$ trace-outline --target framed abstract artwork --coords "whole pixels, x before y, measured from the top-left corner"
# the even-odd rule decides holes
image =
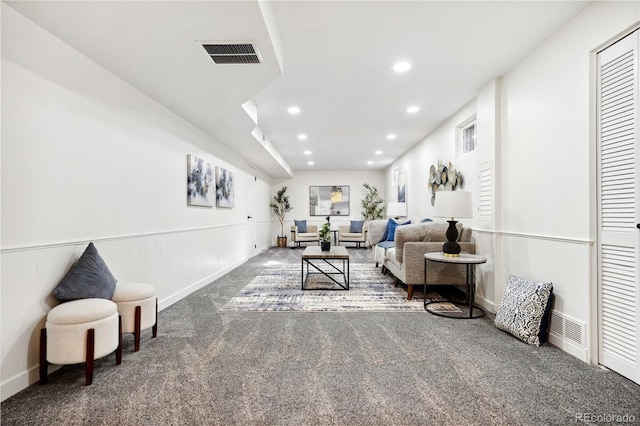
[[[233,173],[226,169],[216,165],[215,172],[216,170],[216,206],[223,208],[233,208],[235,200],[235,193]]]
[[[403,172],[398,174],[398,184],[397,201],[400,203],[406,203],[407,201],[407,196],[406,192],[407,188],[407,172]]]
[[[342,186],[310,186],[310,216],[349,216],[349,186],[346,185]]]
[[[193,206],[213,207],[214,191],[214,180],[212,164],[206,160],[190,153],[187,157],[187,204]]]

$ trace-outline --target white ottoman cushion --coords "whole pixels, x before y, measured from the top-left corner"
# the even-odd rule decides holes
[[[98,359],[111,353],[116,350],[119,344],[119,317],[115,303],[105,299],[91,298],[67,302],[53,308],[47,316],[46,326],[47,332],[47,359],[50,363],[59,365],[81,363],[85,362],[87,333],[89,329],[95,329],[95,336],[94,359]]]
[[[118,302],[127,302],[146,299],[155,296],[155,288],[149,284],[139,283],[125,283],[121,284],[117,284],[111,301]]]
[[[141,306],[141,324],[140,329],[144,330],[153,326],[156,321],[156,305],[155,288],[149,284],[139,283],[125,283],[116,285],[116,289],[112,300],[117,304],[117,308],[122,318],[122,329],[123,333],[133,333],[135,330],[135,310],[136,306]]]

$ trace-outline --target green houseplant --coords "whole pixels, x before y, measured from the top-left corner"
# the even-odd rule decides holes
[[[287,247],[287,237],[284,231],[284,222],[286,215],[286,213],[292,210],[292,208],[290,204],[289,197],[286,193],[288,187],[283,186],[274,196],[270,206],[275,215],[277,216],[281,226],[281,234],[277,238],[277,247]]]
[[[327,215],[327,221],[320,228],[318,232],[320,240],[321,246],[321,251],[329,251],[331,243],[331,231],[329,219]]]
[[[380,196],[378,189],[374,185],[370,185],[364,182],[363,186],[366,190],[366,194],[362,200],[362,214],[365,220],[383,219],[384,201]]]

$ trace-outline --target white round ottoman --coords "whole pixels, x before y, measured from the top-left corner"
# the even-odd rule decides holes
[[[81,363],[85,362],[86,385],[90,385],[92,381],[94,360],[105,356],[116,351],[116,364],[120,364],[122,356],[121,339],[121,323],[116,304],[110,300],[97,298],[90,298],[67,302],[56,306],[48,313],[45,328],[41,329],[40,344],[40,384],[45,383],[47,379],[47,367],[49,363],[63,365]]]
[[[123,283],[117,285],[113,296],[112,301],[116,303],[118,311],[122,318],[122,327],[123,333],[134,333],[134,351],[138,351],[140,346],[140,339],[141,331],[152,327],[152,336],[154,339],[157,335],[157,298],[155,295],[155,288],[149,284],[139,283]]]

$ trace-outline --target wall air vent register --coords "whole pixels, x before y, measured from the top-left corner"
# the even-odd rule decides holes
[[[257,46],[254,42],[200,42],[207,55],[216,64],[258,64],[263,62]]]

